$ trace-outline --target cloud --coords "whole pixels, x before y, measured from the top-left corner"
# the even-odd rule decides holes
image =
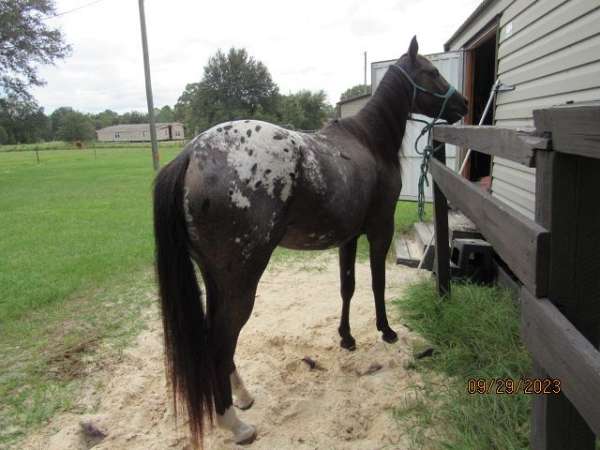
[[[341,0],[288,2],[270,0],[215,2],[145,0],[155,106],[174,105],[187,83],[199,81],[208,58],[219,48],[246,47],[250,54],[267,65],[274,80],[284,93],[305,89],[326,91],[330,102],[335,103],[343,90],[363,81],[363,52],[367,50],[369,62],[397,58],[405,51],[412,36],[418,34],[422,54],[443,51],[443,44],[478,4],[479,0],[460,0],[456,2],[380,0],[376,3],[360,1],[350,2]],[[65,105],[84,111],[95,112],[109,108],[120,112],[146,109],[144,77],[137,1],[104,0],[91,6],[48,21],[62,29],[73,48],[73,55],[55,66],[42,67],[41,73],[48,85],[33,91],[39,102],[48,112]],[[66,11],[85,4],[85,0],[57,0],[57,11]]]

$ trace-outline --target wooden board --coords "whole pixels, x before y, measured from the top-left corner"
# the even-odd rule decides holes
[[[600,315],[600,233],[600,209],[594,207],[597,194],[600,190],[600,159],[592,159],[556,152],[542,152],[537,155],[536,221],[551,231],[548,299],[557,306],[566,319],[594,346],[598,346]],[[595,435],[582,413],[565,395],[533,397],[530,446],[535,450],[595,449]],[[542,363],[535,361],[533,377],[546,377],[548,372]]]
[[[489,126],[479,126],[441,125],[434,128],[433,133],[434,139],[464,147],[470,148],[487,154],[499,156],[519,163],[529,167],[535,167],[535,149],[548,149],[549,141],[546,137],[536,136],[532,129],[518,129]]]
[[[477,225],[482,234],[523,283],[539,296],[545,296],[547,288],[547,277],[549,258],[549,233],[538,224],[524,216],[450,170],[432,158],[430,162],[430,171],[438,186],[451,203],[456,206]]]
[[[436,274],[438,293],[440,297],[451,295],[450,280],[451,280],[450,265],[449,240],[448,207],[447,199],[442,191],[435,178],[433,182],[434,214],[434,224],[435,258],[434,269]],[[442,147],[437,153],[431,161],[441,166],[445,167],[445,147]],[[434,148],[437,144],[438,143],[434,143]]]
[[[421,259],[412,254],[409,243],[407,241],[404,237],[396,237],[394,241],[396,258],[396,262],[397,264],[415,268],[418,267],[420,260]]]
[[[535,360],[542,365],[550,376],[561,380],[561,390],[576,407],[592,430],[600,436],[600,376],[600,353],[563,315],[549,300],[536,298],[525,288],[521,288],[521,306],[522,316],[521,331],[523,340]]]
[[[591,102],[584,104],[577,104],[538,110],[534,110],[534,120],[536,128],[540,131],[551,133],[553,150],[560,152],[600,159],[600,102]]]

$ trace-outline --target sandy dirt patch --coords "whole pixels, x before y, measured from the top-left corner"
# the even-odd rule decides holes
[[[236,358],[237,366],[249,390],[255,396],[255,405],[249,410],[238,413],[243,420],[257,426],[259,436],[249,449],[399,449],[409,447],[407,432],[392,418],[391,409],[402,404],[413,391],[410,387],[420,383],[418,374],[403,367],[412,359],[410,343],[417,337],[401,324],[395,311],[388,306],[388,318],[400,337],[396,344],[384,344],[375,328],[375,316],[368,263],[356,263],[356,292],[352,302],[350,319],[352,331],[357,343],[357,351],[351,352],[340,349],[337,329],[341,308],[337,261],[331,254],[315,254],[315,258],[294,263],[271,265],[261,281],[254,311],[240,338]],[[181,418],[176,425],[166,390],[162,354],[161,327],[157,310],[149,314],[148,329],[141,333],[116,366],[103,369],[93,376],[79,399],[79,411],[94,410],[93,414],[62,413],[21,444],[22,448],[69,450],[80,449],[189,449],[186,425]],[[388,265],[386,300],[396,298],[408,283],[423,275],[417,270]],[[215,429],[208,432],[205,442],[206,449],[225,449],[238,448],[224,432]],[[322,369],[312,369],[302,360],[305,356],[315,360]]]

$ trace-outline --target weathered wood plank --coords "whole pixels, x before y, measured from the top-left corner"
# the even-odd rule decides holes
[[[522,314],[521,331],[523,340],[535,360],[541,364],[552,378],[561,379],[561,390],[576,407],[587,423],[596,434],[600,436],[600,366],[600,353],[564,316],[549,300],[536,298],[525,288],[521,288],[521,308]]]
[[[487,154],[499,156],[519,163],[529,167],[535,167],[535,149],[548,149],[549,142],[548,138],[535,135],[533,129],[525,129],[505,128],[493,126],[440,125],[435,127],[433,131],[434,139],[464,147],[470,148]]]
[[[600,209],[595,207],[595,197],[600,190],[600,160],[587,158],[556,152],[540,152],[537,156],[536,221],[550,232],[550,258],[548,298],[593,346],[597,347],[600,317],[600,237],[597,231],[600,227]],[[560,450],[564,449],[595,450],[595,435],[577,407],[562,393],[556,396],[533,396],[530,446],[535,450]],[[534,359],[533,377],[541,378],[548,376],[541,364]]]
[[[435,265],[438,293],[439,297],[450,296],[450,282],[451,278],[450,269],[449,237],[448,214],[448,207],[447,200],[434,179],[433,184],[434,218],[435,254]],[[435,161],[445,167],[445,144],[434,154]],[[434,141],[434,146],[438,145]]]
[[[560,152],[600,159],[600,102],[581,103],[533,111],[536,129],[540,132],[546,132],[551,133],[553,150]]]
[[[433,178],[447,199],[458,208],[477,225],[483,235],[523,283],[539,296],[546,296],[547,286],[547,276],[549,260],[549,232],[538,224],[524,216],[447,168],[436,160],[432,159],[430,163],[430,170]]]

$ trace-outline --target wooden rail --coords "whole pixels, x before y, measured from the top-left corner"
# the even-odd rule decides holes
[[[436,126],[433,131],[434,140],[470,148],[488,154],[502,157],[522,164],[528,167],[535,167],[535,150],[540,149],[547,150],[550,140],[546,137],[537,135],[534,129],[520,129],[489,126],[447,126]]]
[[[461,177],[441,163],[436,160],[430,160],[430,170],[436,185],[443,193],[448,200],[474,222],[482,234],[492,245],[496,251],[525,285],[529,287],[537,296],[546,296],[547,280],[544,275],[548,272],[549,254],[549,233],[544,228],[465,179]]]
[[[596,435],[600,433],[600,336],[600,102],[546,109],[534,112],[536,129],[532,131],[493,127],[439,126],[434,131],[434,140],[459,145],[518,162],[529,167],[537,167],[535,221],[530,220],[449,169],[443,163],[443,149],[430,163],[434,192],[434,222],[436,230],[436,267],[439,295],[450,295],[447,204],[448,200],[460,209],[479,227],[481,232],[524,285],[521,290],[522,338],[533,357],[534,365],[532,376],[538,378],[552,377],[560,380],[561,393],[533,396],[530,445],[533,450],[595,450]]]

